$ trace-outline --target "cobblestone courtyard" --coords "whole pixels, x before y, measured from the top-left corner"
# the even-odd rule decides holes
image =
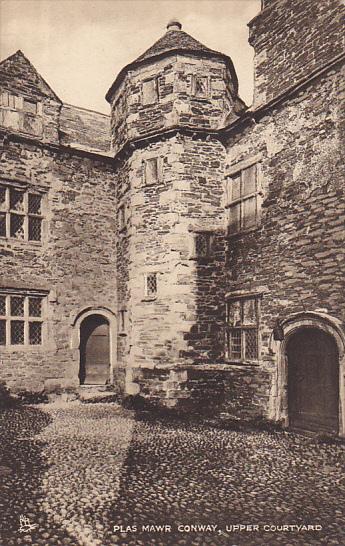
[[[72,404],[63,406],[52,405],[30,406],[6,410],[0,414],[1,430],[1,546],[32,545],[108,546],[117,544],[129,546],[202,545],[218,546],[299,545],[345,545],[343,518],[345,511],[345,488],[343,479],[345,446],[339,443],[327,444],[293,434],[278,432],[240,432],[218,429],[204,425],[137,415],[112,404]],[[20,515],[26,516],[34,527],[26,532],[20,532]],[[315,530],[292,527],[284,531],[274,530],[281,526],[313,525]],[[234,531],[232,526],[238,524],[251,525],[253,530]],[[208,525],[203,531],[194,526]],[[163,531],[152,526],[164,525]]]

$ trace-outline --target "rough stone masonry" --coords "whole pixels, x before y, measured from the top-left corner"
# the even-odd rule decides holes
[[[0,282],[0,379],[13,391],[56,392],[77,391],[88,386],[110,385],[126,396],[139,395],[153,405],[188,411],[206,411],[238,418],[264,417],[286,425],[344,435],[344,269],[343,230],[344,41],[343,36],[344,6],[340,0],[311,1],[264,0],[259,14],[249,23],[250,43],[254,49],[254,104],[248,108],[239,97],[236,72],[230,57],[208,48],[186,33],[178,21],[169,22],[166,33],[145,53],[121,70],[106,96],[111,108],[110,117],[63,103],[20,51],[0,63],[0,135],[1,139],[0,204],[1,277]]]

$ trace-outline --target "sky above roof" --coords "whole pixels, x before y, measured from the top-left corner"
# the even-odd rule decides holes
[[[260,0],[0,0],[0,56],[2,60],[20,48],[61,99],[65,102],[106,113],[110,111],[104,96],[121,69],[139,56],[164,34],[169,20],[175,18],[181,22],[185,31],[210,48],[229,55],[233,60],[239,81],[241,98],[249,105],[252,101],[253,85],[253,51],[249,44],[247,23],[260,11]]]

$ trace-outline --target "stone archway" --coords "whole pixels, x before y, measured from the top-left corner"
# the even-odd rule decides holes
[[[107,319],[101,315],[95,314],[87,316],[81,323],[80,328],[80,356],[79,375],[80,385],[107,385],[110,381],[110,342],[109,323]]]
[[[79,384],[83,385],[92,384],[113,384],[114,378],[114,369],[116,365],[117,343],[117,328],[116,315],[111,310],[101,307],[88,307],[81,310],[72,322],[73,330],[72,329],[71,347],[74,351],[74,357],[75,363],[74,374]]]
[[[338,434],[339,424],[339,363],[337,346],[333,337],[322,329],[313,327],[301,327],[291,334],[286,344],[286,350],[288,381],[288,415],[290,428],[301,430]]]
[[[329,349],[333,346],[337,359],[336,364],[333,363],[333,371],[335,365],[337,370],[338,391],[334,390],[334,395],[337,396],[338,416],[337,426],[324,427],[324,430],[320,429],[320,432],[325,432],[337,429],[340,436],[345,437],[345,384],[344,380],[345,370],[345,338],[340,321],[323,313],[311,312],[305,312],[292,315],[286,319],[281,323],[284,333],[284,339],[281,341],[274,341],[271,338],[270,351],[276,355],[276,372],[271,395],[270,412],[270,418],[282,422],[285,426],[289,426],[292,418],[291,403],[291,399],[292,393],[289,389],[289,380],[291,376],[289,378],[289,369],[288,352],[292,345],[294,336],[298,334],[303,337],[306,332],[313,332],[315,337],[319,331],[320,345],[328,339]],[[329,378],[333,385],[328,388],[334,388],[334,381]],[[317,389],[317,383],[313,386]]]

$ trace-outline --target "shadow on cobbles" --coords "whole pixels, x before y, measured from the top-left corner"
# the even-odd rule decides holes
[[[48,467],[42,452],[46,444],[35,437],[52,421],[49,415],[38,408],[17,404],[0,410],[0,434],[1,438],[0,451],[0,546],[30,545],[41,546],[65,544],[74,545],[75,543],[60,529],[48,522],[46,516],[40,509],[40,503],[42,499],[42,491],[41,486],[43,474]],[[20,516],[25,516],[34,527],[30,531],[27,527],[25,533],[20,530]]]
[[[119,498],[105,518],[116,528],[104,535],[104,544],[127,546],[199,546],[203,545],[222,546],[275,546],[281,544],[285,546],[345,545],[345,533],[342,523],[342,514],[345,509],[343,474],[344,466],[344,446],[313,443],[309,439],[291,433],[275,431],[239,431],[217,429],[209,425],[165,415],[155,416],[146,412],[138,412],[130,446],[122,472]],[[260,530],[236,531],[232,526],[238,524],[257,525]],[[295,528],[304,525],[313,526],[308,530]],[[294,526],[285,531],[279,528],[283,525]],[[199,525],[217,526],[200,530]]]

